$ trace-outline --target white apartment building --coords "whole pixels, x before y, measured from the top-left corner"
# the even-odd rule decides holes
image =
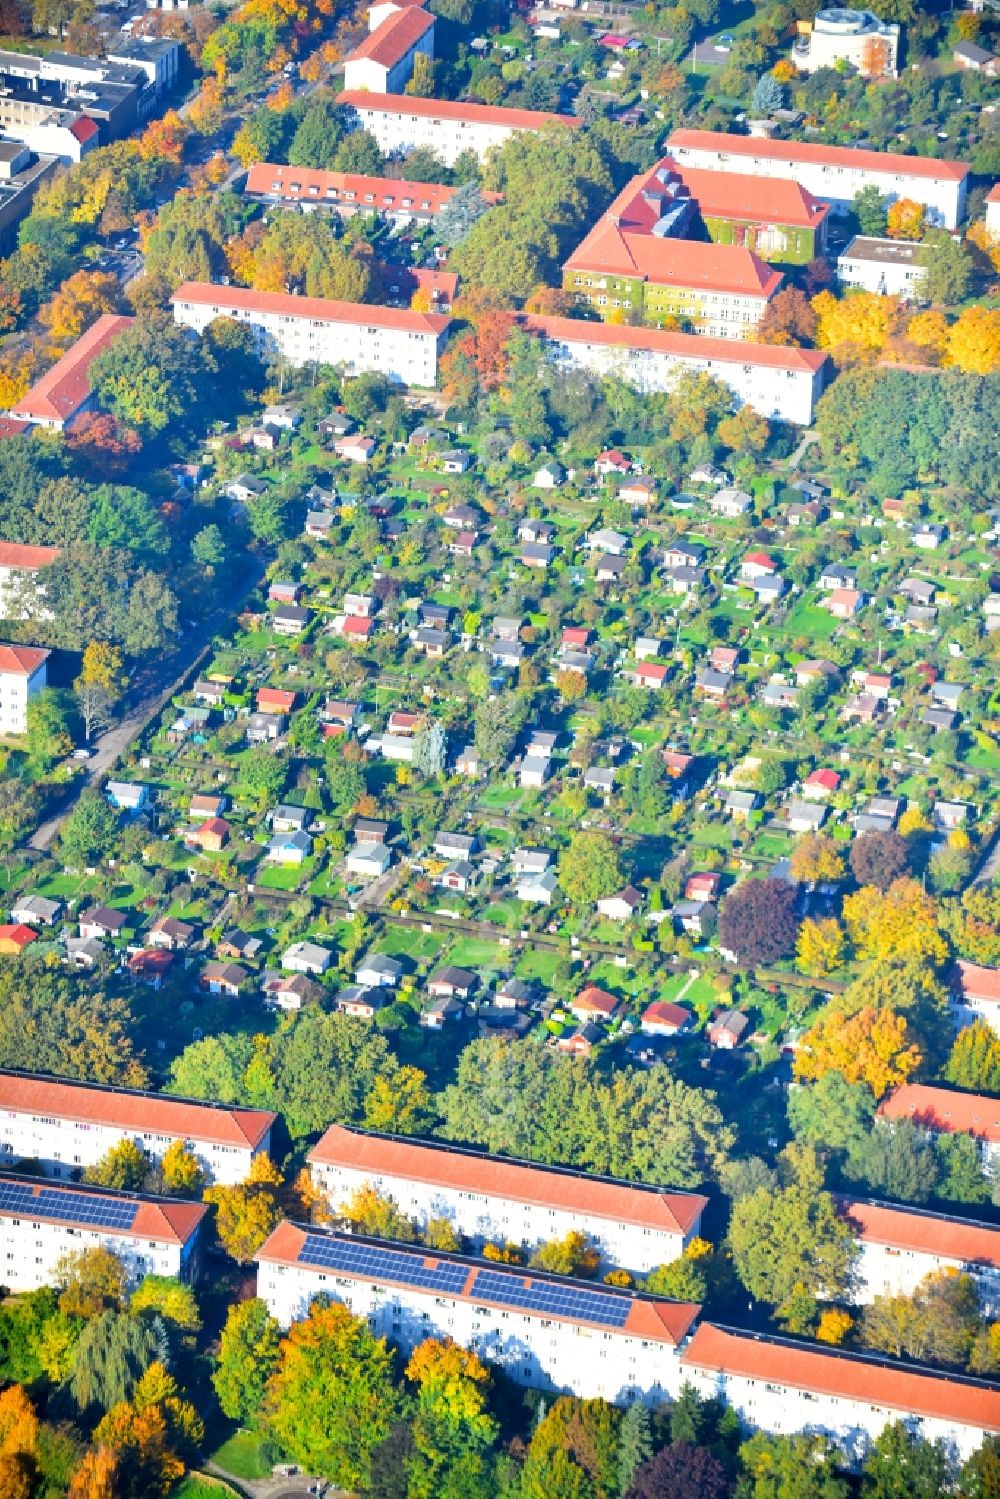
[[[1000,1099],[923,1084],[907,1084],[898,1088],[881,1102],[877,1111],[878,1116],[889,1121],[907,1119],[926,1129],[929,1135],[941,1133],[966,1133],[979,1143],[985,1169],[990,1169],[1000,1156]]]
[[[381,150],[388,156],[402,156],[423,145],[436,152],[450,168],[465,151],[473,151],[481,162],[495,146],[499,146],[520,130],[539,130],[548,125],[556,124],[569,128],[579,128],[582,122],[574,117],[543,112],[392,94],[375,94],[359,90],[347,90],[339,95],[338,104],[352,111],[355,126],[365,129],[375,137]]]
[[[880,1295],[912,1294],[927,1275],[945,1270],[967,1273],[975,1278],[986,1316],[996,1318],[1000,1309],[1000,1227],[955,1216],[931,1212],[924,1209],[842,1197],[837,1206],[856,1236],[859,1251],[854,1270],[853,1300],[862,1306]]]
[[[847,62],[865,77],[897,77],[900,25],[883,22],[870,11],[843,7],[830,7],[819,11],[812,22],[799,22],[800,33],[792,49],[791,60],[799,71],[811,73],[823,67],[835,67],[838,62]]]
[[[28,729],[27,712],[29,699],[47,685],[47,661],[51,653],[46,649],[17,645],[2,644],[0,648],[0,735],[23,736]]]
[[[355,1315],[367,1319],[373,1331],[409,1352],[425,1339],[448,1337],[502,1368],[515,1383],[537,1389],[623,1403],[642,1400],[654,1405],[678,1393],[682,1379],[678,1352],[697,1315],[698,1305],[654,1299],[631,1292],[423,1249],[319,1231],[284,1221],[258,1252],[258,1294],[284,1328],[305,1315],[312,1299],[321,1292],[343,1303]]]
[[[127,1139],[138,1143],[151,1159],[159,1160],[171,1144],[180,1139],[195,1154],[211,1181],[226,1185],[243,1182],[255,1157],[268,1152],[274,1113],[207,1103],[123,1088],[108,1088],[40,1074],[0,1071],[0,1165],[10,1166],[23,1159],[37,1159],[47,1176],[71,1180],[104,1158],[110,1149]]]
[[[518,1244],[528,1251],[575,1231],[584,1232],[601,1253],[603,1268],[619,1267],[640,1275],[678,1258],[687,1243],[697,1235],[707,1198],[696,1194],[670,1192],[573,1171],[535,1165],[447,1145],[426,1143],[333,1125],[308,1155],[313,1181],[335,1212],[366,1184],[392,1199],[423,1228],[430,1218],[445,1217],[477,1252],[488,1242]]]
[[[669,391],[682,372],[708,373],[726,385],[740,405],[745,404],[767,418],[804,426],[811,425],[816,401],[821,393],[827,356],[819,351],[766,345],[624,325],[618,326],[557,317],[526,315],[521,318],[522,326],[546,339],[552,359],[565,369],[584,369],[597,376],[617,376],[645,392]]]
[[[837,259],[837,276],[842,287],[861,289],[883,295],[892,295],[909,300],[921,297],[921,285],[927,271],[920,261],[921,246],[918,242],[855,236]]]
[[[931,1442],[940,1439],[959,1459],[967,1459],[988,1434],[1000,1432],[1000,1387],[951,1373],[944,1375],[889,1359],[822,1350],[818,1346],[702,1323],[679,1358],[683,1374],[704,1397],[720,1397],[733,1407],[746,1427],[774,1434],[817,1433],[835,1440],[855,1466],[887,1424],[900,1420]]]
[[[1000,1035],[1000,969],[986,967],[963,961],[956,961],[952,975],[950,1003],[952,1016],[958,1026],[967,1026],[980,1018]]]
[[[39,572],[56,560],[60,554],[59,548],[47,546],[29,545],[0,541],[0,619],[15,617],[52,618],[50,614],[39,601],[44,589],[38,577]]]
[[[415,58],[419,54],[434,58],[434,17],[420,6],[406,6],[392,10],[380,20],[370,14],[370,34],[346,56],[344,66],[344,83],[347,90],[366,90],[382,94],[402,94],[414,71]],[[380,14],[387,7],[379,7]]]
[[[994,240],[1000,240],[1000,183],[996,183],[991,189],[986,201],[985,218],[986,226]]]
[[[436,384],[437,363],[450,321],[445,315],[351,303],[187,281],[172,298],[175,322],[202,333],[215,318],[226,317],[251,326],[263,355],[279,353],[295,366],[317,363],[343,367],[348,375],[366,372],[382,373],[395,383],[430,388]]]
[[[200,1229],[208,1209],[200,1203],[144,1196],[75,1185],[54,1185],[42,1179],[0,1174],[0,1284],[12,1292],[24,1292],[55,1283],[58,1264],[65,1255],[99,1247],[111,1250],[122,1259],[133,1284],[148,1274],[176,1277],[189,1283],[197,1275]]]
[[[963,218],[969,167],[962,162],[870,150],[681,128],[673,132],[665,148],[680,166],[768,177],[790,177],[837,212],[848,212],[856,193],[871,185],[891,201],[905,197],[925,205],[931,222],[953,230]]]

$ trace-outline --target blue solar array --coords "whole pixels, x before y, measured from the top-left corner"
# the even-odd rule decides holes
[[[0,1212],[15,1213],[28,1217],[36,1216],[72,1223],[82,1223],[98,1228],[127,1230],[132,1228],[139,1206],[135,1201],[81,1192],[44,1187],[36,1191],[34,1185],[27,1183],[0,1182]]]
[[[596,1290],[581,1288],[573,1284],[534,1280],[526,1287],[523,1276],[494,1270],[479,1270],[474,1279],[471,1296],[506,1307],[610,1327],[620,1328],[627,1322],[632,1303],[631,1299]]]
[[[432,1268],[426,1267],[422,1253],[388,1249],[349,1239],[330,1238],[308,1233],[298,1256],[298,1262],[377,1281],[382,1280],[444,1294],[457,1295],[464,1290],[469,1274],[468,1266],[452,1262],[439,1262]]]

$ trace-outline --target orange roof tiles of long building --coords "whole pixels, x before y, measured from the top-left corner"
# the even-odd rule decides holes
[[[56,547],[24,544],[0,541],[0,567],[28,570],[33,570],[51,564],[60,556],[60,549]]]
[[[910,1208],[846,1197],[839,1200],[839,1210],[862,1242],[883,1245],[889,1248],[927,1254],[1000,1269],[1000,1227],[963,1218],[928,1212],[918,1208]]]
[[[929,158],[857,148],[744,136],[720,132],[681,128],[673,131],[667,142],[668,150],[677,147],[723,152],[733,156],[769,161],[850,167],[893,175],[902,174],[928,178],[960,181],[969,174],[971,167],[955,160]]]
[[[761,344],[626,325],[615,325],[562,317],[525,314],[520,317],[521,327],[555,341],[577,342],[612,347],[625,347],[700,361],[725,362],[741,365],[815,373],[827,361],[827,355],[821,351]]]
[[[539,129],[548,124],[555,123],[571,128],[580,128],[583,122],[576,117],[554,113],[413,96],[370,93],[364,90],[345,90],[338,97],[338,105],[445,121],[463,121],[474,124],[507,126],[512,129]]]
[[[326,201],[336,204],[346,202],[373,209],[418,207],[432,213],[439,213],[456,191],[453,187],[432,183],[418,183],[402,179],[301,168],[269,163],[256,163],[250,168],[245,189],[246,193],[263,195],[277,193],[295,200]],[[404,199],[413,200],[408,206]]]
[[[951,1133],[965,1133],[992,1143],[1000,1143],[1000,1099],[923,1084],[906,1084],[896,1090],[879,1105],[878,1115],[889,1120],[911,1119],[929,1129]]]
[[[407,55],[434,25],[435,17],[416,5],[396,11],[390,15],[355,48],[347,55],[346,62],[368,60],[387,68],[392,68]]]
[[[979,998],[1000,1003],[1000,969],[981,966],[960,960],[955,963],[954,984],[964,996]]]
[[[393,1175],[431,1185],[565,1210],[686,1235],[708,1203],[701,1195],[658,1191],[625,1183],[437,1145],[429,1145],[332,1125],[308,1155],[310,1163],[334,1165],[375,1174]]]
[[[0,674],[30,677],[45,662],[50,654],[47,649],[0,644]]]
[[[0,1110],[53,1116],[88,1124],[98,1124],[240,1147],[258,1147],[277,1117],[272,1112],[235,1107],[220,1107],[178,1098],[132,1090],[104,1088],[50,1076],[6,1071],[0,1073]]]
[[[416,333],[441,333],[449,325],[449,318],[442,314],[424,313],[369,304],[353,303],[281,293],[273,293],[232,286],[226,287],[200,282],[185,282],[173,295],[173,302],[218,307],[223,317],[225,308],[303,318],[315,321],[340,322],[357,326],[392,329]]]
[[[917,1415],[945,1420],[993,1431],[1000,1430],[1000,1389],[969,1380],[852,1355],[828,1353],[787,1341],[731,1331],[706,1322],[699,1326],[679,1360],[683,1367],[745,1377],[753,1380]]]
[[[102,1226],[102,1232],[137,1238],[170,1242],[182,1245],[188,1241],[208,1211],[207,1205],[190,1201],[153,1199],[84,1185],[72,1185],[18,1175],[5,1174],[0,1177],[1,1181],[31,1188],[36,1199],[42,1191],[58,1193],[67,1203],[66,1214],[53,1218],[33,1204],[30,1211],[33,1220],[63,1224],[71,1220],[73,1197],[99,1197],[114,1201],[138,1202],[137,1212],[130,1228]],[[0,1217],[24,1216],[25,1208],[0,1209]],[[93,1218],[81,1216],[79,1223],[89,1229],[94,1227]]]
[[[678,1346],[694,1322],[700,1310],[699,1304],[642,1298],[633,1295],[627,1319],[622,1326],[612,1327],[601,1324],[602,1331],[656,1341]],[[463,1291],[442,1293],[449,1299],[475,1302],[482,1305],[499,1305],[474,1286],[476,1274],[483,1269],[504,1273],[503,1267],[458,1256],[429,1254],[422,1249],[393,1243],[385,1246],[406,1254],[431,1269],[442,1263],[468,1265],[468,1275]],[[307,1259],[299,1259],[309,1231],[286,1219],[275,1229],[256,1256],[257,1261],[314,1268]],[[537,1310],[519,1307],[522,1314],[579,1325],[596,1325],[553,1309]],[[534,1281],[552,1285],[553,1277],[526,1275],[523,1271],[510,1269],[511,1283],[520,1283],[526,1290]],[[370,1283],[374,1273],[369,1269],[353,1277]],[[337,1276],[351,1278],[351,1270],[338,1267]],[[380,1274],[379,1283],[396,1284]],[[556,1277],[561,1285],[567,1284],[564,1278]],[[411,1290],[411,1283],[399,1282]]]
[[[752,251],[744,247],[691,241],[630,232],[617,226],[609,216],[604,216],[565,262],[564,270],[574,273],[589,271],[639,279],[655,285],[667,285],[746,296],[768,298],[779,288],[783,277]]]
[[[105,313],[78,339],[61,359],[39,379],[12,409],[12,416],[67,422],[77,413],[90,395],[89,370],[93,361],[108,348],[133,322],[134,318]]]
[[[660,215],[659,200],[664,199],[664,206],[689,198],[697,203],[703,216],[816,228],[829,213],[829,205],[816,198],[791,177],[763,177],[751,174],[700,169],[680,165],[668,156],[647,171],[639,174],[628,183],[608,211],[608,216],[618,215],[623,228],[649,234]],[[670,186],[682,185],[686,192],[678,196],[670,196]]]

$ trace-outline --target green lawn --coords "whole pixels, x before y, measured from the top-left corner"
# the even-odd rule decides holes
[[[379,954],[397,957],[408,957],[415,961],[435,959],[445,940],[443,935],[433,931],[424,932],[412,927],[389,926],[377,945],[377,950]]]
[[[555,981],[556,972],[562,957],[558,951],[540,948],[529,948],[522,956],[516,967],[516,976],[524,980],[534,980],[546,988],[551,988]]]
[[[836,633],[839,622],[829,610],[801,599],[787,616],[782,628],[785,635],[804,636],[815,641],[827,641]]]
[[[259,888],[291,891],[298,889],[301,884],[311,876],[315,868],[315,860],[311,858],[306,860],[300,865],[266,865],[260,868],[255,875],[255,883]]]
[[[270,1476],[272,1465],[270,1455],[258,1434],[247,1431],[238,1431],[226,1441],[211,1455],[212,1461],[225,1471],[240,1479],[254,1480]]]
[[[504,953],[497,943],[481,938],[465,936],[458,939],[447,955],[448,965],[471,969],[500,968],[505,962]]]
[[[513,898],[507,900],[495,902],[488,907],[484,914],[484,919],[510,930],[520,929],[525,913],[521,902]]]
[[[171,1491],[170,1499],[217,1499],[226,1494],[233,1491],[221,1483],[213,1483],[194,1475],[189,1475],[181,1481],[180,1485]]]

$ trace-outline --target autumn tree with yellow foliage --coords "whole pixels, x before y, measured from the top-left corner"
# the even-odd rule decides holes
[[[846,940],[841,924],[833,917],[821,918],[805,918],[799,930],[796,946],[796,962],[800,972],[818,977],[825,977],[841,967],[845,958]]]
[[[78,271],[64,281],[53,297],[39,312],[39,321],[48,334],[48,354],[54,359],[59,358],[101,314],[117,311],[120,298],[120,287],[116,276],[99,272]]]
[[[794,1075],[800,1081],[815,1082],[831,1071],[839,1072],[849,1084],[867,1083],[877,1100],[890,1090],[905,1083],[921,1065],[922,1055],[910,1035],[906,1020],[889,1009],[864,1008],[848,1018],[831,1005],[802,1037],[793,1064]]]
[[[935,903],[917,880],[905,877],[894,881],[884,894],[872,886],[865,886],[843,900],[843,915],[856,955],[863,959],[918,958],[929,964],[941,964],[947,956],[947,945],[938,927]]]
[[[216,1208],[215,1229],[222,1247],[239,1265],[249,1262],[279,1222],[282,1215],[278,1200],[277,1189],[284,1185],[281,1174],[265,1154],[256,1156],[243,1183],[231,1186],[213,1185],[204,1191],[203,1200]]]
[[[954,367],[966,373],[988,375],[1000,371],[1000,310],[974,306],[963,311],[949,330],[942,361],[943,366]]]
[[[885,347],[899,309],[899,298],[865,291],[857,291],[839,299],[829,291],[822,291],[811,302],[817,320],[816,341],[818,347],[829,350],[838,363],[846,364],[873,360]]]
[[[889,238],[908,241],[918,241],[922,238],[926,228],[926,211],[925,206],[911,199],[901,198],[890,203],[887,212],[887,234]]]

